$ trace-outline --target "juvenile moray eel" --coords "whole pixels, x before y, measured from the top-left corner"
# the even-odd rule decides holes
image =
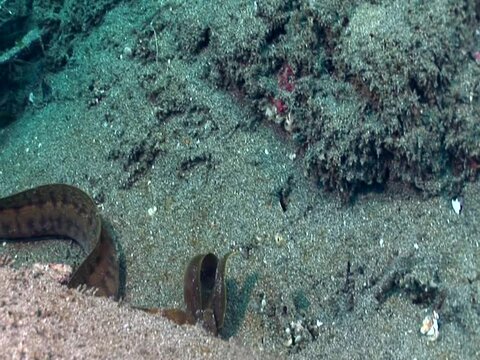
[[[0,199],[0,239],[18,239],[33,240],[44,237],[58,237],[69,238],[76,241],[88,255],[76,270],[69,281],[68,287],[75,288],[82,284],[97,289],[96,295],[110,297],[118,299],[120,286],[119,261],[115,245],[110,235],[102,223],[102,219],[92,198],[81,190],[73,186],[62,184],[52,184],[38,187]]]
[[[227,259],[233,254],[228,252],[224,257],[220,259],[212,253],[194,256],[188,265],[184,277],[184,300],[187,310],[175,309],[146,308],[136,307],[136,308],[152,314],[157,314],[163,316],[180,325],[187,324],[193,325],[199,322],[209,332],[216,336],[223,327],[227,301],[226,294],[225,276]]]

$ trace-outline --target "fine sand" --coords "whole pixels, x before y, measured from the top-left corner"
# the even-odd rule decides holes
[[[127,305],[65,288],[54,281],[47,273],[37,269],[13,269],[2,265],[0,269],[0,335],[0,359],[192,359],[206,358],[213,359],[256,359],[265,358],[265,354],[260,355],[232,342],[223,341],[208,335],[198,327],[187,326],[179,327],[160,317],[148,315],[138,310],[133,310]]]

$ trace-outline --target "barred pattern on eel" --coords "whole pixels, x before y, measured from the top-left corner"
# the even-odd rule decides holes
[[[0,239],[32,239],[49,236],[70,238],[78,243],[87,255],[85,259],[76,270],[69,281],[68,287],[76,287],[83,284],[89,287],[97,288],[96,295],[118,298],[119,294],[119,262],[115,245],[109,233],[102,224],[102,219],[92,198],[81,190],[73,186],[61,184],[52,184],[38,187],[0,199]]]

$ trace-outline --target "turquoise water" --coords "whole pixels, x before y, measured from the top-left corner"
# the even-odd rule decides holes
[[[365,2],[205,1],[98,2],[91,6],[74,3],[21,6],[21,2],[0,1],[0,128],[0,196],[47,183],[68,183],[81,187],[95,199],[122,246],[127,266],[126,301],[137,306],[166,307],[183,306],[183,269],[193,254],[211,252],[221,255],[235,249],[240,256],[233,257],[227,273],[227,285],[230,293],[224,337],[233,337],[246,344],[295,357],[321,356],[332,357],[412,358],[445,355],[475,358],[478,322],[478,200],[479,127],[477,117],[479,68],[472,55],[478,47],[476,6],[473,2],[436,1],[427,5],[410,2],[393,5],[386,1],[370,4]],[[423,318],[435,309],[440,313],[440,336],[433,347],[419,331]],[[451,210],[450,199],[460,194],[466,198],[465,212],[459,217]]]

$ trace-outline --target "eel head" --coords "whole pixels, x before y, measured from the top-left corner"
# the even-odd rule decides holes
[[[191,259],[184,276],[184,301],[186,306],[186,310],[174,309],[151,309],[139,308],[150,313],[161,315],[180,325],[200,323],[209,332],[216,336],[223,326],[226,307],[226,291],[225,280],[226,262],[228,258],[232,253],[228,253],[221,259],[209,252],[208,254],[198,255]]]

